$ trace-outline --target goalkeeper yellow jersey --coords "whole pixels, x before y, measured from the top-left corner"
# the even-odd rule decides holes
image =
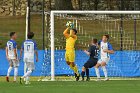
[[[75,48],[75,43],[77,39],[77,35],[76,38],[74,38],[70,37],[66,39],[66,50],[74,50]]]

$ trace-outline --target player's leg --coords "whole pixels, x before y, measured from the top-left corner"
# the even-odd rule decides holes
[[[101,66],[100,62],[101,63],[100,59],[97,64],[94,66],[97,78],[97,81],[100,81],[100,76],[99,67]]]
[[[80,76],[78,68],[75,64],[74,62],[70,62],[70,65],[76,75],[76,81],[78,81]]]
[[[82,81],[84,81],[85,71],[86,69],[83,65],[81,74],[82,78]]]
[[[104,72],[105,77],[105,81],[109,80],[108,77],[108,75],[106,67],[106,62],[102,62],[101,64],[103,72]]]
[[[89,81],[90,79],[89,74],[89,70],[90,69],[86,68],[86,74],[87,78],[86,81]]]
[[[6,81],[9,82],[9,77],[13,67],[13,63],[12,60],[9,60],[9,67],[7,72]]]
[[[29,76],[31,75],[32,71],[33,70],[28,69],[28,71],[20,78],[20,82],[22,85],[23,81],[24,80],[21,80],[25,78],[26,82],[25,83],[29,82]]]
[[[69,64],[69,67],[73,70],[74,70],[73,65],[72,67],[71,62],[67,61],[66,62],[68,66]],[[76,79],[77,75],[75,72],[75,77]]]
[[[76,80],[79,80],[80,75],[78,69],[79,68],[75,65],[74,60],[75,62],[75,51],[73,50],[69,50],[71,51],[66,51],[65,56],[66,61],[67,63],[74,72],[75,74]]]
[[[26,62],[26,65],[28,70],[20,79],[20,81],[21,85],[23,80],[21,80],[25,78],[26,81],[25,84],[31,84],[29,82],[29,78],[34,69],[34,63],[32,62]]]
[[[13,60],[14,72],[14,82],[16,82],[16,79],[18,75],[18,70],[19,62],[17,60]]]
[[[18,73],[18,67],[14,67],[14,82],[16,82]]]
[[[82,74],[81,72],[83,82],[84,80],[85,71],[86,71],[86,75],[87,77],[86,81],[89,81],[90,80],[89,75],[89,68],[93,67],[92,66],[91,61],[89,59],[84,65],[82,69]]]

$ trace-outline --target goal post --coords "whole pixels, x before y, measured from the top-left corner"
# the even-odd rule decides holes
[[[54,22],[55,24],[54,18],[55,20],[55,15],[62,14],[66,15],[81,14],[86,14],[84,15],[88,14],[92,14],[97,15],[95,14],[100,15],[107,15],[105,14],[114,15],[112,14],[117,15],[122,15],[120,14],[124,15],[122,14],[126,15],[124,14],[135,15],[140,15],[140,11],[51,11],[50,14],[50,41],[51,45],[50,43],[51,47],[51,50],[50,48],[51,52],[51,80],[54,81],[55,79],[55,27],[54,29],[55,25]],[[116,27],[116,22],[117,21],[114,21],[115,23],[114,23]],[[45,12],[45,14],[49,14],[47,13]],[[115,27],[116,28],[118,29],[119,28]],[[110,22],[112,22],[111,20]]]

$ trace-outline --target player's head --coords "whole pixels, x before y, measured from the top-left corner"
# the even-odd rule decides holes
[[[103,42],[107,42],[109,39],[109,35],[103,35],[102,40]]]
[[[10,38],[15,40],[17,37],[16,32],[10,32]]]
[[[34,37],[34,33],[32,32],[28,32],[28,36],[27,34],[28,39],[32,39]]]
[[[76,29],[72,29],[74,35],[78,34],[77,33],[77,30]]]
[[[92,41],[93,44],[97,44],[97,40],[98,41],[95,37]]]

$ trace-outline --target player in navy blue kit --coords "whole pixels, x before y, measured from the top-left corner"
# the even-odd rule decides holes
[[[25,64],[26,62],[26,66],[28,70],[20,79],[20,81],[21,85],[23,80],[21,80],[25,78],[26,80],[25,84],[30,84],[29,79],[29,78],[31,74],[34,70],[35,69],[34,60],[34,54],[36,54],[36,62],[38,62],[38,57],[37,46],[36,42],[31,39],[34,37],[34,33],[33,32],[29,32],[28,35],[28,39],[24,41],[22,47],[21,48],[20,57],[22,57],[22,53],[24,50],[24,59],[23,57]]]
[[[89,59],[88,60],[84,65],[82,68],[81,77],[82,75],[82,81],[84,81],[85,72],[86,70],[86,74],[87,78],[86,81],[89,81],[90,80],[89,75],[89,68],[91,68],[95,66],[97,64],[98,60],[98,50],[99,52],[97,44],[97,39],[93,39],[93,40],[90,46],[88,52],[87,50],[83,51],[88,55],[89,55]]]
[[[18,69],[19,63],[17,55],[17,44],[15,40],[16,40],[17,36],[15,32],[11,32],[10,34],[10,38],[12,38],[7,42],[6,49],[6,55],[8,62],[9,60],[9,65],[11,66],[9,66],[6,78],[6,81],[9,82],[9,80],[10,72],[11,72],[14,66],[14,82],[16,82],[16,78],[18,74]]]

